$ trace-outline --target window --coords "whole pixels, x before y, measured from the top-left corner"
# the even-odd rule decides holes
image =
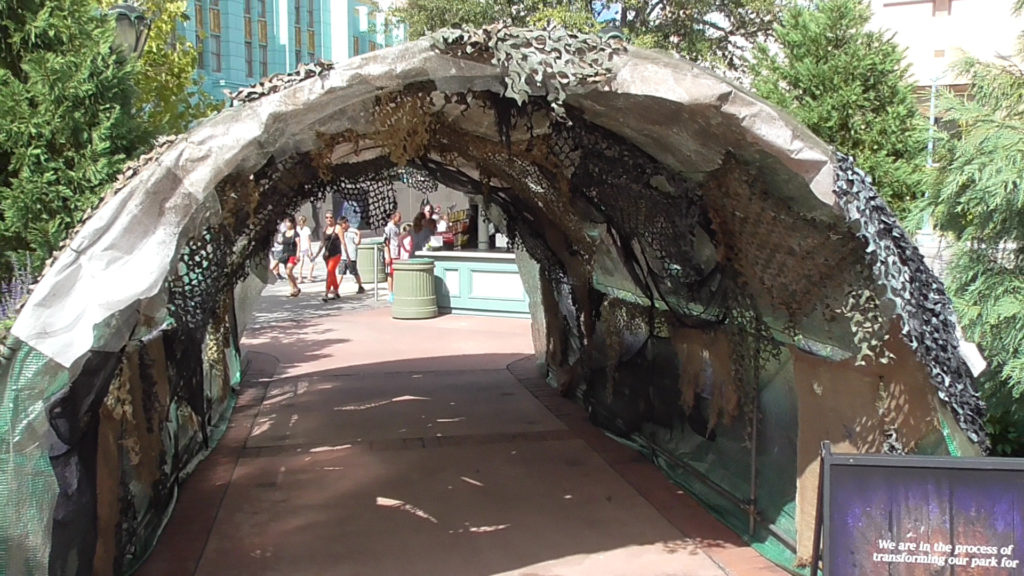
[[[352,44],[353,48],[353,56],[358,56],[360,53],[360,38],[357,36],[353,36],[353,40]]]
[[[267,44],[267,36],[268,38],[267,29],[267,22],[264,18],[258,21],[258,42],[261,44]]]
[[[317,58],[314,52],[308,52],[307,54],[307,58],[310,63],[314,62],[318,59]]]
[[[252,41],[252,20],[250,16],[244,16],[244,35],[245,41],[250,42]]]
[[[296,49],[301,49],[303,37],[302,30],[300,26],[294,26],[293,30],[294,32],[294,40]]]
[[[210,51],[210,71],[217,73],[221,72],[221,23],[220,0],[208,0],[209,9]]]
[[[294,23],[297,27],[301,25],[301,4],[300,0],[294,0]]]
[[[221,72],[221,37],[218,35],[210,35],[211,61],[211,71],[217,73]]]
[[[307,30],[307,40],[306,47],[310,52],[314,52],[316,49],[315,33],[314,30]]]
[[[297,49],[296,51],[295,49],[295,65],[296,67],[300,64],[302,63],[302,59],[303,53],[301,49]]]
[[[197,55],[197,67],[204,70],[206,65],[205,59],[203,38],[205,34],[204,27],[204,12],[203,5],[201,0],[196,0],[194,8],[196,29],[195,38],[195,47]]]
[[[259,19],[266,19],[266,0],[257,0],[257,6],[258,10],[257,15]]]
[[[369,51],[372,52],[376,51],[379,47],[378,43],[374,41],[370,40],[372,41],[369,41]]]
[[[260,61],[260,73],[261,77],[268,77],[268,49],[266,45],[259,45]]]
[[[210,13],[210,33],[219,35],[221,32],[221,14],[219,8],[211,7],[209,11]]]
[[[252,13],[252,0],[244,0],[243,5],[243,12],[246,17],[251,17]]]
[[[313,0],[310,0],[307,5],[307,27],[311,29],[315,27],[314,22],[314,5]]]
[[[362,32],[367,32],[369,29],[369,8],[366,6],[357,6],[355,9],[355,20],[358,21],[359,31]]]
[[[203,32],[205,28],[204,17],[204,12],[203,7],[201,1],[197,0],[195,4],[195,20],[197,33]]]
[[[254,77],[253,49],[252,41],[246,41],[244,44],[245,59],[246,71],[246,76],[250,78]]]

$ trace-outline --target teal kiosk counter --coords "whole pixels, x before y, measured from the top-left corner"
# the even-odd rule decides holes
[[[439,311],[457,314],[529,318],[529,302],[516,261],[514,253],[503,250],[473,250],[437,251],[418,251],[414,257],[434,260],[434,269],[437,303]]]

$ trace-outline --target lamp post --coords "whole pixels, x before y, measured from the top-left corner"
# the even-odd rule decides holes
[[[929,118],[929,133],[927,155],[927,167],[933,167],[934,133],[934,129],[936,121],[936,101],[939,82],[945,78],[945,73],[931,79],[930,109]]]
[[[935,166],[933,161],[934,143],[934,136],[936,120],[936,116],[937,94],[940,80],[941,82],[947,74],[941,74],[931,79],[930,109],[929,114],[929,132],[927,146],[927,155],[926,164],[929,169]],[[929,235],[933,233],[933,224],[930,212],[925,217],[924,226],[920,233],[922,234]],[[928,193],[926,189],[926,197]]]
[[[110,8],[108,13],[115,17],[116,33],[115,42],[125,55],[136,59],[141,57],[149,36],[151,21],[138,7],[130,4],[117,4]]]

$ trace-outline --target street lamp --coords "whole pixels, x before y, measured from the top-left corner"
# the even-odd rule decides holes
[[[934,129],[936,121],[936,100],[939,82],[945,78],[946,74],[939,74],[941,75],[931,78],[931,85],[930,107],[929,120],[929,134],[927,150],[927,165],[929,168],[934,166],[933,162],[934,140]]]
[[[133,58],[139,58],[142,54],[149,35],[151,22],[139,8],[130,4],[116,4],[108,12],[115,17],[116,33],[116,43],[125,54]]]

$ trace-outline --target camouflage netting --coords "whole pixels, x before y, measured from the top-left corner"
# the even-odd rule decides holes
[[[440,182],[474,196],[540,271],[539,294],[531,294],[535,322],[543,324],[550,382],[585,402],[594,420],[644,451],[670,475],[780,563],[807,557],[816,478],[815,455],[822,439],[848,450],[961,454],[985,450],[984,411],[961,356],[949,299],[864,175],[789,118],[734,86],[682,60],[563,32],[496,28],[452,32],[336,65],[318,63],[234,94],[235,106],[161,146],[130,168],[45,274],[19,317],[0,363],[0,506],[20,514],[0,519],[0,569],[9,574],[105,574],[129,572],[147,553],[173,506],[178,486],[223,429],[242,373],[239,328],[266,273],[264,261],[278,217],[328,195],[359,204],[371,227],[380,227],[395,208],[396,180],[428,193]]]

